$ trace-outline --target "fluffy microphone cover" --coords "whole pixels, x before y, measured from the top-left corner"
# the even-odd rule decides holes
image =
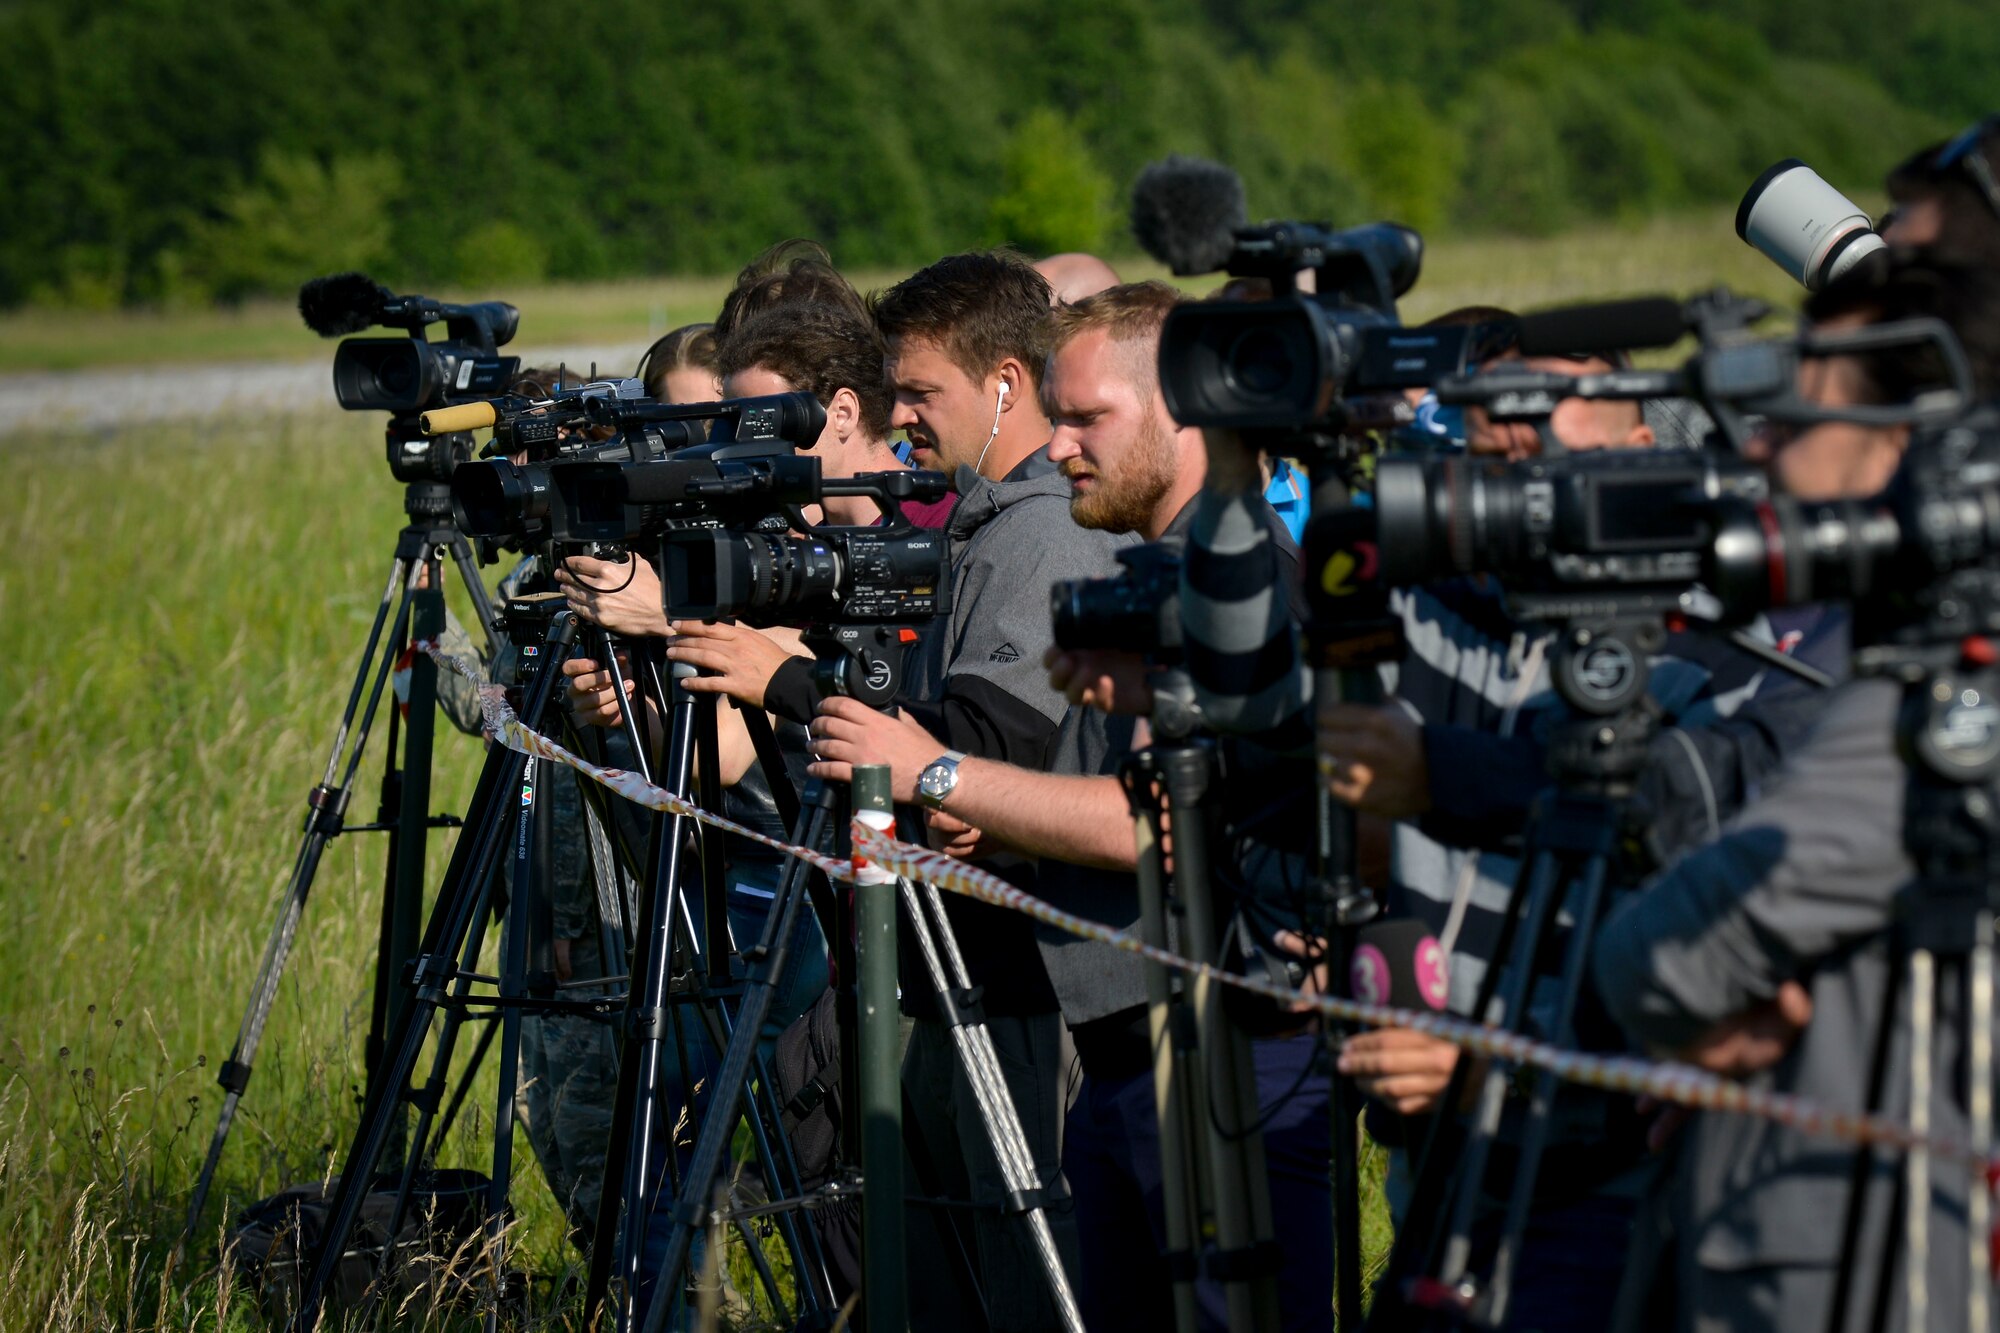
[[[1217,162],[1175,154],[1142,170],[1132,192],[1131,226],[1135,238],[1148,253],[1181,275],[1213,272],[1224,267],[1233,248],[1233,229],[1246,225],[1246,203],[1242,180],[1234,170]]]
[[[322,337],[333,337],[356,333],[371,327],[392,293],[365,274],[350,272],[310,279],[299,290],[298,309],[307,326]]]

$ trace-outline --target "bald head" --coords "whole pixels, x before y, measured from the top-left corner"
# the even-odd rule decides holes
[[[1073,303],[1120,284],[1120,277],[1107,262],[1093,255],[1080,252],[1067,252],[1049,256],[1035,265],[1052,289],[1052,304]]]

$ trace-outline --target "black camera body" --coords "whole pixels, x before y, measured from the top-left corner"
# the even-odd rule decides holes
[[[1050,590],[1055,645],[1066,650],[1109,650],[1142,653],[1162,665],[1176,665],[1182,656],[1183,636],[1179,598],[1182,554],[1175,545],[1156,542],[1120,549],[1115,555],[1125,572],[1107,577],[1059,581]]]
[[[947,543],[943,533],[905,525],[866,527],[819,526],[803,537],[787,532],[712,529],[668,532],[663,549],[668,614],[706,620],[730,618],[755,626],[824,622],[845,624],[922,622],[950,610],[951,598]]]
[[[1487,573],[1503,580],[1516,613],[1532,619],[1566,619],[1589,615],[1664,612],[1685,609],[1685,596],[1702,578],[1725,498],[1753,504],[1768,500],[1768,481],[1762,470],[1742,460],[1702,452],[1598,450],[1507,463],[1468,456],[1383,455],[1377,459],[1374,518],[1379,559],[1373,576],[1386,586],[1411,586],[1463,574]],[[1313,577],[1324,584],[1331,571],[1322,565]]]
[[[1416,282],[1424,248],[1416,231],[1384,223],[1337,232],[1311,223],[1280,222],[1238,229],[1225,269],[1234,276],[1266,278],[1273,287],[1274,300],[1190,303],[1171,311],[1163,327],[1159,356],[1160,381],[1169,411],[1181,425],[1239,429],[1305,429],[1332,418],[1342,397],[1359,389],[1426,383],[1459,363],[1465,330],[1402,330],[1394,302]],[[1296,291],[1296,274],[1310,270],[1315,276],[1313,294]]]
[[[352,411],[383,411],[392,415],[386,434],[387,460],[394,477],[408,484],[445,482],[471,454],[471,437],[459,431],[430,437],[414,420],[417,413],[449,403],[487,399],[503,392],[519,370],[519,358],[498,353],[518,330],[519,309],[499,300],[459,306],[418,295],[398,295],[362,274],[353,272],[312,279],[300,288],[298,306],[305,324],[323,337],[336,337],[376,326],[404,330],[406,338],[343,338],[333,363],[333,385],[341,408]],[[446,325],[445,340],[428,341],[424,331],[437,322]]]
[[[1742,620],[1776,607],[1847,599],[1854,604],[1857,669],[1867,670],[1872,658],[1887,662],[1916,644],[1946,644],[1954,654],[1960,644],[2000,634],[2000,410],[1988,408],[1914,437],[1890,486],[1873,499],[1806,502],[1783,496],[1721,506],[1703,575],[1731,619]]]
[[[667,614],[705,619],[735,618],[757,626],[909,623],[948,613],[951,606],[949,543],[944,532],[913,527],[900,511],[904,500],[932,501],[946,493],[949,481],[939,472],[904,470],[825,479],[817,457],[780,460],[724,460],[716,480],[690,484],[685,492],[696,499],[723,500],[738,518],[702,528],[687,527],[667,533],[662,555]],[[872,498],[884,517],[874,526],[808,525],[801,507],[842,496]]]
[[[797,446],[816,441],[825,413],[812,394],[801,392],[704,404],[664,405],[618,393],[588,393],[588,385],[568,399],[516,411],[497,409],[495,428],[538,415],[561,426],[551,435],[553,455],[518,465],[501,457],[461,466],[451,477],[453,509],[462,531],[482,539],[519,547],[551,541],[569,548],[608,552],[663,535],[670,525],[719,521],[730,515],[722,467],[729,462],[765,467],[782,480],[771,483],[781,493],[810,494],[819,470],[816,460],[796,455]],[[610,440],[593,440],[575,428],[584,424],[617,432]]]
[[[544,660],[544,648],[553,616],[567,610],[567,601],[561,592],[547,591],[509,597],[497,618],[498,640],[490,672],[493,682],[508,690],[510,701],[518,708],[520,692],[533,684],[541,671],[555,668]]]

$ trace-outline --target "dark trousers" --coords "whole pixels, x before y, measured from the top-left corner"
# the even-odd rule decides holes
[[[913,1024],[902,1072],[906,1101],[905,1137],[912,1155],[908,1185],[936,1198],[969,1202],[969,1206],[912,1205],[906,1227],[908,1309],[914,1333],[957,1333],[987,1325],[996,1333],[1021,1333],[1062,1327],[1045,1269],[1024,1217],[1002,1211],[1006,1188],[948,1027],[936,1020],[918,1019]],[[1059,1014],[990,1017],[986,1024],[1044,1191],[1060,1187],[1065,1067]],[[1067,1200],[1051,1201],[1046,1209],[1059,1253],[1074,1285],[1077,1268],[1077,1225]]]
[[[1151,1072],[1124,1079],[1086,1078],[1067,1122],[1063,1167],[1075,1200],[1083,1268],[1080,1298],[1085,1326],[1090,1329],[1171,1329],[1173,1316],[1162,1191],[1159,1135]],[[1319,1036],[1305,1035],[1252,1042],[1260,1108],[1269,1118],[1264,1134],[1275,1230],[1283,1261],[1278,1280],[1284,1329],[1328,1331],[1332,1323],[1332,1198],[1330,1180],[1330,1084]],[[1201,1328],[1220,1330],[1226,1326],[1226,1305],[1221,1285],[1204,1279],[1196,1284]]]

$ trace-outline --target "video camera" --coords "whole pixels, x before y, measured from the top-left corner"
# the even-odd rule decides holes
[[[445,481],[469,455],[469,441],[454,433],[427,439],[410,425],[414,413],[453,401],[489,397],[502,391],[518,371],[520,359],[497,352],[517,333],[520,312],[512,305],[495,301],[460,306],[417,295],[398,295],[363,274],[351,272],[312,279],[301,287],[297,305],[307,326],[323,337],[338,337],[376,326],[406,330],[407,338],[344,338],[336,353],[332,375],[339,406],[350,411],[385,411],[393,416],[388,432],[388,459],[393,474],[408,483]],[[436,322],[446,325],[445,341],[428,342],[424,331]]]
[[[1110,577],[1063,580],[1051,586],[1051,605],[1054,642],[1064,650],[1111,650],[1142,653],[1164,666],[1180,661],[1183,640],[1179,596],[1182,559],[1179,550],[1167,543],[1149,543],[1120,549],[1115,555],[1125,572]]]
[[[1273,289],[1273,300],[1189,303],[1170,312],[1162,330],[1159,375],[1169,411],[1181,425],[1246,429],[1305,429],[1333,418],[1341,398],[1358,391],[1424,382],[1462,364],[1468,329],[1404,331],[1394,302],[1414,284],[1421,267],[1423,244],[1415,230],[1384,223],[1337,232],[1312,223],[1277,222],[1237,229],[1224,269],[1233,276],[1266,278]],[[1313,294],[1297,292],[1297,273],[1309,270],[1315,275]]]
[[[1916,436],[1889,487],[1873,499],[1806,502],[1782,496],[1720,505],[1705,558],[1704,577],[1730,619],[1744,620],[1771,608],[1829,600],[1850,600],[1855,606],[1857,670],[1868,670],[1871,658],[1896,657],[1912,644],[1942,643],[1950,653],[1992,651],[1973,646],[2000,631],[2000,414],[1990,407]]]
[[[627,392],[628,381],[607,386],[591,385],[545,400],[500,399],[424,414],[425,428],[468,429],[479,416],[499,432],[532,419],[549,440],[536,451],[553,450],[552,456],[519,464],[502,457],[461,466],[452,477],[452,504],[461,529],[474,537],[521,545],[552,541],[563,545],[608,550],[660,535],[671,521],[701,519],[703,508],[684,493],[688,481],[717,479],[720,460],[756,457],[792,462],[797,448],[817,441],[825,411],[810,393],[802,392],[701,404],[662,405]],[[574,428],[585,423],[617,432],[611,440],[596,441]]]
[[[1361,577],[1386,587],[1416,585],[1459,574],[1486,573],[1504,580],[1520,615],[1553,619],[1617,610],[1632,614],[1688,609],[1688,591],[1705,578],[1755,583],[1754,572],[1731,565],[1745,539],[1740,533],[1718,553],[1715,543],[1744,512],[1775,513],[1764,471],[1731,453],[1611,449],[1565,455],[1554,442],[1538,457],[1513,464],[1461,454],[1382,454],[1376,460],[1373,510],[1316,517],[1307,537],[1307,560],[1320,589]],[[1704,346],[1679,369],[1570,376],[1501,363],[1481,373],[1444,376],[1435,387],[1440,402],[1480,405],[1493,418],[1545,420],[1562,398],[1625,399],[1684,396],[1702,401],[1732,445],[1748,438],[1750,418],[1802,426],[1835,421],[1936,426],[1959,418],[1972,400],[1971,375],[1956,340],[1944,323],[1927,317],[1775,340],[1752,340],[1741,332],[1762,308],[1717,292],[1692,303],[1676,318],[1703,331]],[[1801,361],[1922,345],[1935,353],[1941,382],[1921,388],[1905,403],[1828,406],[1805,400],[1797,389]]]
[[[951,610],[949,545],[944,533],[912,526],[899,508],[903,500],[936,501],[949,489],[941,472],[901,470],[826,480],[815,457],[784,459],[727,459],[716,463],[714,477],[664,478],[680,496],[744,516],[728,523],[670,529],[663,544],[663,606],[670,618],[736,619],[753,626],[795,625],[816,659],[812,678],[821,696],[844,695],[876,707],[890,707],[899,691],[906,651],[919,640],[918,625]],[[801,508],[839,496],[864,496],[875,500],[884,520],[873,526],[807,525]],[[630,469],[629,483],[650,486],[662,467]]]
[[[745,459],[719,461],[712,476],[672,478],[684,499],[717,505],[743,516],[765,514],[762,520],[668,531],[663,551],[667,613],[704,620],[731,618],[753,625],[922,621],[950,611],[949,547],[942,533],[912,526],[900,511],[903,500],[935,501],[949,486],[942,473],[902,470],[826,480],[815,457],[779,460]],[[799,509],[839,496],[869,497],[881,508],[884,522],[872,527],[806,526]],[[649,469],[636,468],[627,480],[650,485]]]

